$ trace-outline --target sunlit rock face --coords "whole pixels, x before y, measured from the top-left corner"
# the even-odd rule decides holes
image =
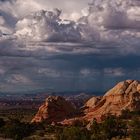
[[[65,119],[69,119],[67,118],[73,117],[74,113],[75,115],[76,110],[72,105],[72,104],[67,101],[62,97],[58,96],[49,96],[46,100],[44,104],[39,108],[39,110],[33,119],[32,122],[41,122],[45,120],[46,121],[49,123],[63,121]]]
[[[86,102],[84,106],[85,110],[84,111],[85,113],[89,112],[89,110],[93,109],[95,106],[96,108],[96,106],[102,98],[103,97],[93,97],[91,98]]]
[[[95,107],[89,109],[89,111],[85,116],[86,119],[90,120],[94,118],[101,119],[101,117],[108,114],[119,115],[120,115],[122,110],[124,110],[129,109],[130,111],[139,110],[140,110],[140,83],[139,81],[131,80],[127,80],[119,83],[105,94],[99,102],[95,106]],[[94,103],[94,100],[93,101]]]

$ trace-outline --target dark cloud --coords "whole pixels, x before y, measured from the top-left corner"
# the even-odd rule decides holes
[[[125,0],[121,0],[115,1],[111,0],[93,0],[89,8],[89,12],[83,16],[77,21],[73,21],[67,16],[69,20],[64,20],[60,10],[56,9],[53,11],[43,7],[47,2],[43,0],[37,2],[36,0],[28,2],[19,0],[12,3],[5,1],[5,5],[1,0],[0,13],[1,18],[0,23],[0,30],[1,34],[0,39],[0,87],[1,91],[20,92],[22,88],[28,91],[32,90],[39,91],[37,90],[45,91],[49,90],[56,91],[63,91],[70,90],[68,91],[81,90],[104,91],[111,87],[116,82],[126,79],[140,79],[140,65],[139,61],[140,57],[139,47],[140,49],[139,12],[139,1]],[[6,28],[11,31],[11,34],[5,34]],[[27,8],[31,4],[35,10]],[[17,8],[17,11],[13,10]]]
[[[56,43],[51,44],[47,43],[32,44],[28,44],[26,49],[25,45],[23,48],[15,45],[17,43],[13,43],[14,46],[11,47],[10,44],[11,40],[9,40],[9,45],[7,40],[5,46],[0,46],[1,50],[0,63],[2,70],[0,71],[5,80],[1,82],[2,86],[5,82],[5,86],[1,89],[7,88],[10,82],[12,82],[12,86],[19,91],[23,85],[29,90],[32,86],[33,89],[45,89],[57,91],[70,90],[104,90],[108,89],[111,85],[120,80],[127,78],[135,78],[139,79],[140,77],[136,76],[140,74],[140,66],[139,64],[140,54],[134,55],[130,53],[126,55],[124,53],[120,54],[121,48],[116,45],[112,48],[108,43],[105,45],[96,43],[93,45],[89,44],[87,45],[60,43],[62,44]],[[112,82],[111,77],[115,80]],[[10,46],[7,48],[6,50],[6,46]],[[136,48],[138,52],[139,48]],[[99,45],[101,47],[96,47]],[[27,83],[22,83],[27,81]],[[11,50],[15,48],[15,50]],[[5,53],[9,51],[9,53]],[[97,79],[99,80],[97,83]]]
[[[11,0],[0,0],[0,2],[13,1]]]

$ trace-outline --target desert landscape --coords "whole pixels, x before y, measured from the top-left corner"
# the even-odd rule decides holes
[[[117,83],[113,88],[108,91],[102,96],[92,96],[90,97],[82,94],[82,98],[79,98],[80,95],[75,97],[73,100],[68,100],[71,99],[67,97],[50,95],[46,97],[45,102],[43,101],[39,103],[33,101],[31,102],[24,106],[20,99],[21,106],[12,104],[10,108],[7,108],[7,103],[3,104],[3,108],[0,109],[0,136],[6,139],[10,138],[13,139],[17,139],[32,140],[36,139],[43,140],[66,140],[64,139],[73,140],[90,140],[116,140],[120,139],[124,140],[139,139],[140,135],[140,82],[135,80],[128,80]],[[77,106],[73,103],[80,102],[81,106]],[[33,108],[30,106],[33,105]]]
[[[0,0],[0,140],[140,140],[140,0]]]

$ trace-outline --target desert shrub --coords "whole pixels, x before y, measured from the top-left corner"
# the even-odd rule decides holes
[[[124,122],[120,119],[114,116],[110,115],[106,117],[102,123],[99,123],[95,120],[97,119],[94,119],[92,124],[91,127],[91,131],[92,135],[91,136],[91,140],[111,140],[113,138],[117,137],[121,138],[126,137],[127,133],[127,127],[125,122]]]
[[[84,127],[89,123],[85,120],[83,120],[75,119],[72,124],[72,126],[79,127]]]
[[[122,110],[120,118],[123,119],[129,119],[133,116],[132,115],[129,109],[124,109],[126,110]]]
[[[35,128],[32,124],[20,122],[19,120],[11,120],[9,121],[2,127],[0,131],[1,131],[1,133],[5,136],[3,137],[9,138],[13,138],[15,140],[21,140],[25,137],[29,136],[30,134],[34,132]]]
[[[117,136],[121,137],[119,138],[126,137],[127,131],[127,127],[125,122],[124,122],[120,119],[114,116],[111,115],[107,117],[102,124],[102,130],[101,130],[104,137],[105,138],[109,140],[110,140],[114,137],[119,137]]]
[[[88,130],[79,128],[80,127],[67,127],[69,128],[64,128],[62,132],[62,133],[57,136],[58,140],[89,140],[90,138],[90,136]]]
[[[131,130],[130,134],[131,140],[139,140],[140,138],[140,122],[139,118],[133,118],[130,124]]]
[[[97,140],[102,139],[101,136],[102,138],[101,131],[101,126],[99,123],[98,124],[96,119],[94,119],[90,128],[91,128],[91,140]]]

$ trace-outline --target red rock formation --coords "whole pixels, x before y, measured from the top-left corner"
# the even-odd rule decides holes
[[[97,97],[93,96],[95,97],[90,98],[85,104],[83,108],[84,108],[84,113],[86,113],[90,111],[92,109],[98,104],[102,97]]]
[[[65,119],[67,119],[71,117],[75,114],[76,110],[71,104],[72,103],[70,103],[63,98],[59,96],[49,96],[46,100],[46,101],[39,109],[39,110],[33,119],[32,122],[40,122],[44,120],[45,120],[49,123],[61,121]]]
[[[50,122],[61,122],[61,124],[72,124],[72,123],[75,119],[92,121],[95,118],[100,121],[102,117],[108,114],[119,115],[121,114],[122,110],[129,109],[130,111],[139,110],[140,110],[140,83],[139,81],[131,80],[127,80],[117,84],[117,85],[110,90],[102,97],[94,97],[89,100],[88,100],[83,109],[84,116],[74,116],[73,118],[73,114],[75,114],[75,110],[73,106],[63,98],[58,96],[54,97],[54,96],[47,98],[46,102],[40,107],[38,112],[32,121],[33,122],[39,122],[43,120],[46,120]]]
[[[140,110],[140,82],[138,81],[131,80],[127,80],[119,83],[113,88],[106,93],[102,98],[93,108],[91,106],[88,111],[84,118],[90,120],[94,119],[92,118],[101,119],[101,117],[107,114],[120,115],[122,111],[122,110],[129,109],[131,111],[136,110]],[[93,102],[95,102],[94,99]],[[92,102],[91,100],[90,102]]]

